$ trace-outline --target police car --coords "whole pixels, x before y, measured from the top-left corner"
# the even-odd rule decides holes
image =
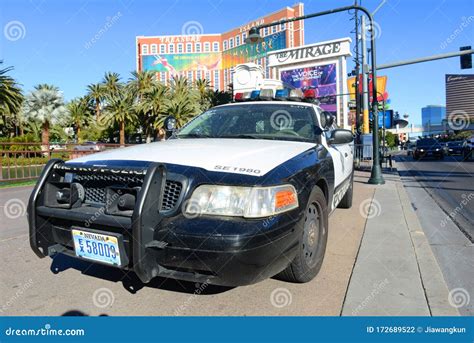
[[[51,160],[44,169],[30,197],[28,208],[31,247],[38,256],[43,257],[62,253],[78,258],[134,271],[144,284],[157,276],[176,279],[230,286],[251,284],[276,275],[282,279],[294,282],[308,282],[316,276],[323,262],[328,234],[328,216],[338,207],[351,208],[353,188],[352,132],[337,127],[332,115],[322,110],[314,100],[314,92],[299,93],[295,90],[261,90],[246,94],[236,93],[234,103],[215,107],[196,117],[166,141],[101,152],[69,161]]]

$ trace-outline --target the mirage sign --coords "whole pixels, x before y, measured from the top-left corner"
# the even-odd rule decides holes
[[[283,66],[282,65],[298,63],[323,59],[336,58],[340,56],[346,56],[350,55],[350,46],[351,38],[344,38],[344,39],[319,43],[311,45],[309,45],[294,49],[287,49],[281,50],[268,54],[269,58],[269,65],[272,66]]]

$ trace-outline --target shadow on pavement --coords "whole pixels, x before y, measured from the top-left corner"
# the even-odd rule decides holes
[[[143,284],[134,272],[98,264],[92,263],[62,254],[56,254],[52,259],[52,263],[50,269],[54,274],[57,274],[71,268],[81,272],[84,275],[102,279],[114,282],[121,282],[124,288],[128,291],[133,294],[146,287],[191,294],[208,295],[223,293],[234,288],[228,287],[213,285],[204,285],[197,283],[179,280],[170,279],[159,277],[154,278],[149,284]]]
[[[89,315],[79,310],[70,310],[60,315],[63,316],[68,316],[72,317],[77,316],[89,316]],[[105,316],[109,316],[106,314],[100,314],[99,317]]]

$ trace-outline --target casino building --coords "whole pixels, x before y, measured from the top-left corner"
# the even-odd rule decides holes
[[[252,26],[266,24],[304,15],[304,3],[298,3],[291,7],[287,7],[223,33],[213,34],[170,35],[152,36],[136,36],[137,71],[148,70],[155,71],[159,80],[167,84],[173,75],[182,75],[191,80],[206,79],[210,81],[212,87],[217,90],[227,90],[230,83],[232,83],[233,67],[241,63],[253,62],[262,66],[266,78],[272,78],[272,69],[269,65],[267,54],[272,51],[303,46],[304,42],[304,26],[303,21],[299,21],[275,26],[263,29],[261,33],[264,39],[261,43],[254,45],[245,44],[245,40],[249,30]]]

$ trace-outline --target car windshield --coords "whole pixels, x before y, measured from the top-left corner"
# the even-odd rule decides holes
[[[237,138],[306,141],[314,141],[315,137],[315,113],[312,107],[303,105],[265,104],[259,104],[248,104],[224,106],[210,109],[194,119],[181,129],[176,136],[179,138]]]
[[[417,142],[417,146],[430,146],[439,145],[438,141],[434,139],[422,139]]]
[[[462,142],[460,141],[451,141],[453,142],[448,142],[448,146],[452,147],[461,146],[462,144]]]

